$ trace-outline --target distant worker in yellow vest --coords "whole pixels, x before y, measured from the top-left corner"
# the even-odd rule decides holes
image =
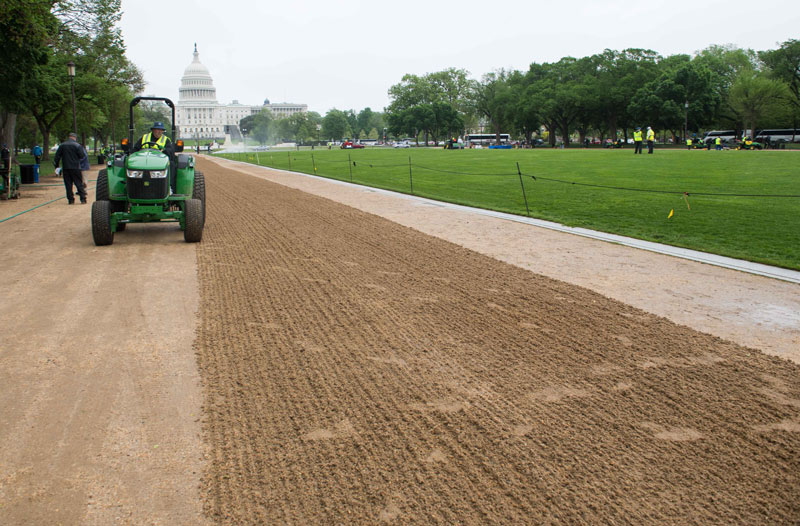
[[[642,154],[642,134],[641,127],[637,127],[634,133],[635,154]]]
[[[686,142],[687,148],[687,150],[691,150],[692,146],[692,140],[691,138],[687,138]]]
[[[722,145],[720,136],[715,139],[715,148],[716,150],[721,151],[722,149]]]
[[[140,140],[136,144],[133,149],[134,152],[144,149],[152,149],[161,151],[166,154],[172,159],[174,156],[174,149],[171,140],[164,134],[165,128],[162,122],[156,121],[153,125],[150,133],[144,134]]]
[[[647,137],[646,135],[648,150],[648,154],[653,154],[655,138],[655,134],[651,127],[648,126],[647,131]]]

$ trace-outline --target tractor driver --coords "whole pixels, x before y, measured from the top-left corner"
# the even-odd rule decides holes
[[[171,140],[164,134],[165,128],[162,122],[156,121],[151,128],[151,132],[143,135],[141,139],[134,145],[133,151],[135,152],[144,149],[148,149],[159,150],[168,156],[170,160],[170,185],[173,192],[176,192],[176,161],[174,147]]]
[[[174,159],[174,149],[171,140],[164,134],[165,128],[162,122],[156,121],[151,128],[151,132],[143,135],[141,139],[136,144],[133,149],[134,152],[144,149],[155,149],[161,151],[169,156],[170,159]]]

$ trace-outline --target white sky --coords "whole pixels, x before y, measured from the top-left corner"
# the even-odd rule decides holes
[[[580,57],[611,49],[636,47],[653,49],[663,55],[694,52],[713,44],[729,44],[758,50],[773,49],[782,41],[800,38],[800,0],[703,0],[693,1],[575,0],[565,1],[509,0],[502,2],[463,0],[450,2],[409,0],[391,2],[355,0],[347,2],[303,0],[280,2],[248,0],[168,0],[155,4],[124,0],[121,26],[130,59],[144,71],[147,93],[177,99],[182,72],[192,59],[193,44],[197,42],[201,62],[209,68],[221,103],[261,104],[266,97],[272,102],[304,103],[322,114],[332,108],[360,110],[366,106],[381,112],[389,101],[386,90],[406,73],[422,74],[452,67],[468,69],[474,78],[501,67],[525,70],[531,62],[555,61],[567,55]]]

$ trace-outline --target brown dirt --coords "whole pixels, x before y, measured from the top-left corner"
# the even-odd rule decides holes
[[[195,247],[185,243],[177,225],[133,225],[109,247],[94,247],[90,227],[90,206],[67,206],[64,199],[0,224],[0,321],[0,525],[205,524],[198,489],[203,468],[200,438],[200,385],[192,348],[198,299]],[[65,195],[64,186],[24,188],[21,201],[0,201],[0,218]],[[44,178],[41,183],[58,184],[58,178]]]
[[[420,202],[378,192],[371,188],[340,184],[323,178],[306,176],[212,157],[211,161],[227,169],[249,174],[337,201],[522,268],[562,281],[581,286],[691,328],[800,363],[800,285],[663,255],[610,243],[445,207],[435,203]]]
[[[207,167],[209,209],[204,242],[198,248],[201,306],[196,348],[204,388],[204,430],[211,457],[204,481],[205,511],[220,523],[259,524],[519,524],[524,523],[783,524],[800,522],[800,367],[793,363],[704,334],[579,287],[538,275],[340,204],[240,174]]]

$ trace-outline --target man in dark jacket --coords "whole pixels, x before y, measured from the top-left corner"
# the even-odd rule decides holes
[[[77,141],[77,135],[70,132],[68,140],[59,145],[54,158],[54,164],[57,169],[61,163],[61,172],[66,189],[66,196],[70,205],[74,204],[74,195],[72,186],[75,185],[82,204],[87,204],[87,195],[85,187],[83,183],[81,171],[81,161],[85,156],[85,152],[81,146]]]

